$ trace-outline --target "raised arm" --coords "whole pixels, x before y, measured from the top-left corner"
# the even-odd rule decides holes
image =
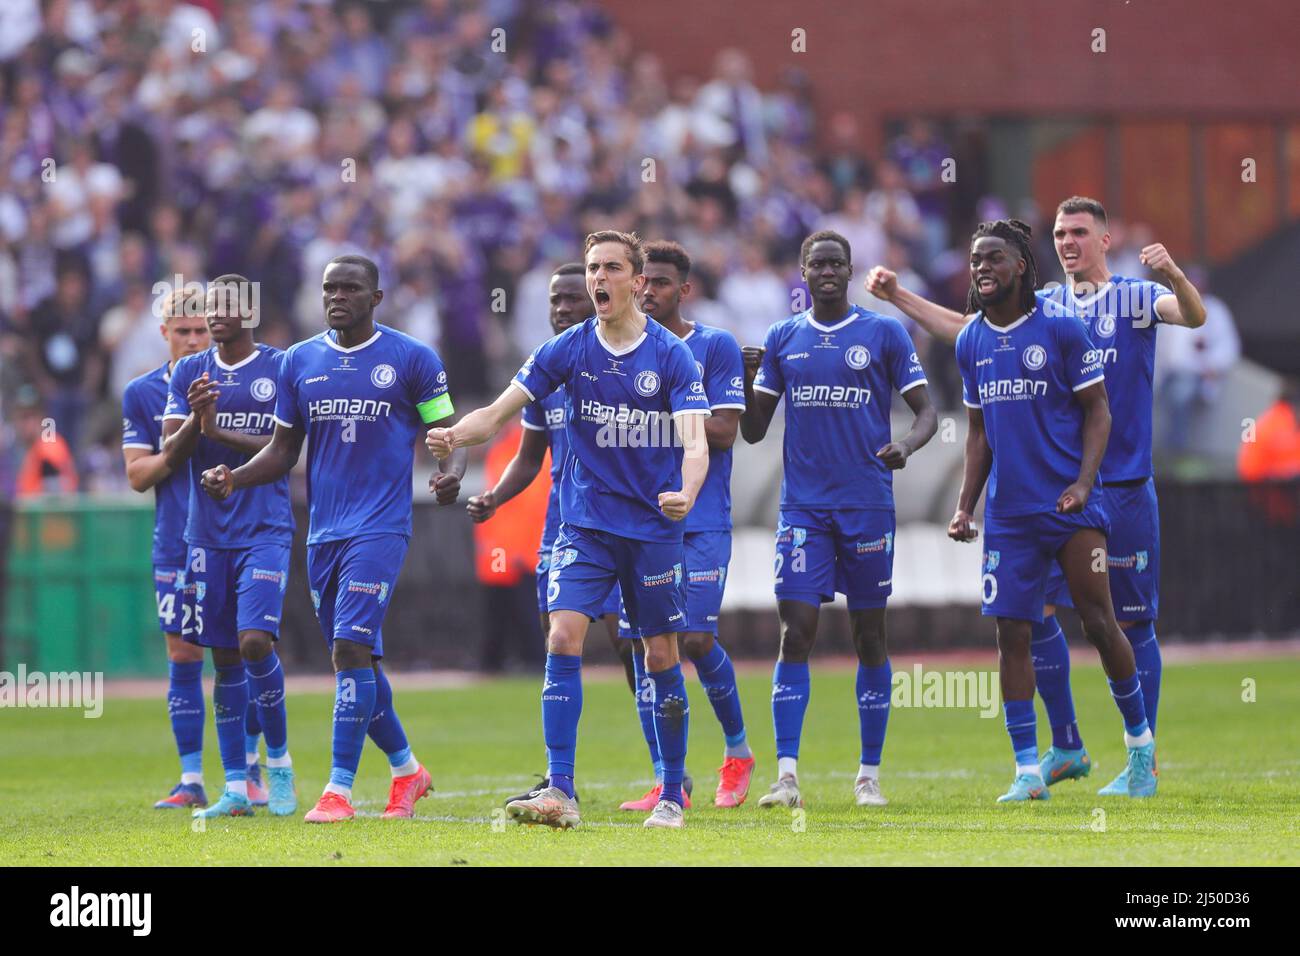
[[[752,444],[761,441],[765,436],[777,406],[780,396],[768,390],[754,388],[755,378],[762,363],[766,348],[759,346],[747,346],[742,349],[742,355],[744,366],[744,382],[746,409],[740,417],[739,429],[746,442]]]
[[[956,510],[948,528],[948,536],[960,542],[973,541],[979,536],[973,522],[973,514],[986,483],[992,464],[992,452],[987,440],[982,409],[968,406],[968,430],[965,446],[963,478]]]
[[[969,317],[934,303],[899,285],[896,273],[877,265],[869,273],[864,283],[865,289],[877,298],[891,303],[933,337],[950,344],[954,344],[958,334],[968,321]]]
[[[1075,391],[1076,399],[1083,408],[1084,418],[1082,437],[1082,454],[1079,474],[1075,483],[1065,489],[1058,498],[1057,511],[1061,513],[1078,513],[1083,510],[1090,496],[1106,448],[1111,427],[1111,416],[1104,380]]]
[[[1161,320],[1167,324],[1197,329],[1205,323],[1207,315],[1205,307],[1199,293],[1183,271],[1177,265],[1162,244],[1156,243],[1143,248],[1139,260],[1161,276],[1174,294],[1172,298],[1163,296],[1156,300],[1155,305]]]
[[[454,449],[484,443],[491,439],[510,418],[518,414],[533,398],[513,381],[492,404],[469,413],[455,425],[431,427],[426,434],[426,445],[432,454],[441,461],[449,457]]]
[[[468,499],[467,511],[471,519],[477,522],[484,522],[493,517],[498,507],[506,503],[529,486],[539,472],[544,461],[548,445],[545,431],[525,427],[522,432],[518,449],[493,488]]]

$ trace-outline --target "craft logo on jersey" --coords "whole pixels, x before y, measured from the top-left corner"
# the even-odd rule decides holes
[[[250,391],[253,398],[260,402],[266,402],[274,398],[276,387],[273,379],[266,377],[262,377],[253,381],[250,387]]]
[[[372,370],[370,378],[372,383],[378,388],[389,388],[395,381],[397,376],[394,367],[388,364],[384,363],[378,365]]]
[[[870,363],[871,357],[869,350],[864,345],[854,345],[845,352],[845,362],[852,368],[856,370],[862,370]]]
[[[659,391],[660,383],[660,379],[658,374],[652,370],[644,370],[635,377],[634,384],[637,392],[645,397],[650,397],[654,395]]]
[[[1101,315],[1097,320],[1095,328],[1097,336],[1108,338],[1114,336],[1116,329],[1116,321],[1114,317],[1110,315]]]
[[[1025,367],[1034,371],[1042,369],[1045,365],[1047,361],[1047,354],[1045,349],[1040,345],[1035,344],[1027,347],[1024,352],[1022,358]]]
[[[985,552],[985,565],[984,569],[985,573],[991,573],[996,570],[1000,562],[1000,551],[994,550]]]

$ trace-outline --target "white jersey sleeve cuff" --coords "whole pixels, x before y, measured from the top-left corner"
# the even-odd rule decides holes
[[[524,385],[516,379],[512,379],[510,384],[523,392],[528,397],[530,401],[536,401],[536,399],[532,392]]]
[[[133,449],[143,449],[152,451],[154,447],[152,444],[144,443],[122,443],[121,447],[124,449],[132,448]]]
[[[1073,391],[1076,392],[1095,384],[1104,381],[1104,374],[1095,377],[1073,387]]]
[[[175,413],[172,413],[164,415],[163,420],[185,420],[188,418],[188,414]]]
[[[915,387],[929,384],[927,379],[921,379],[911,382],[899,390],[899,393],[902,394]]]
[[[774,396],[779,397],[780,392],[771,389],[761,385],[755,384],[752,389]]]

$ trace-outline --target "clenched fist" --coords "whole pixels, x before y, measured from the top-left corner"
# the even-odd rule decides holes
[[[864,281],[864,289],[877,298],[888,302],[893,300],[898,288],[898,278],[896,273],[881,266],[875,266],[870,271]]]
[[[454,427],[428,429],[426,436],[426,447],[439,461],[443,460],[450,455],[455,446]]]
[[[233,493],[233,475],[228,466],[222,464],[201,473],[201,484],[205,492],[216,501],[223,501]]]

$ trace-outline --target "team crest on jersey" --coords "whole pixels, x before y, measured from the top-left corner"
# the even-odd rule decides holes
[[[1043,368],[1047,361],[1047,354],[1045,348],[1040,345],[1035,344],[1027,347],[1022,356],[1023,364],[1030,370],[1039,370]]]
[[[865,346],[859,345],[854,345],[845,352],[845,362],[852,368],[856,370],[861,370],[867,367],[872,359],[869,351]]]
[[[253,381],[250,386],[250,392],[253,398],[260,402],[266,402],[271,400],[275,396],[276,388],[274,380],[268,377],[262,377]]]
[[[1000,551],[994,550],[990,550],[985,553],[984,569],[985,573],[991,573],[996,570],[1000,562]]]
[[[1116,331],[1116,321],[1114,317],[1110,315],[1102,315],[1097,319],[1096,326],[1096,334],[1100,337],[1108,338],[1114,336]]]
[[[384,363],[376,366],[372,371],[370,376],[372,383],[378,388],[389,388],[395,381],[397,376],[395,369],[391,365]]]
[[[660,379],[658,374],[652,370],[645,370],[637,374],[634,381],[634,385],[638,393],[645,397],[650,397],[654,395],[659,391],[660,383]]]

